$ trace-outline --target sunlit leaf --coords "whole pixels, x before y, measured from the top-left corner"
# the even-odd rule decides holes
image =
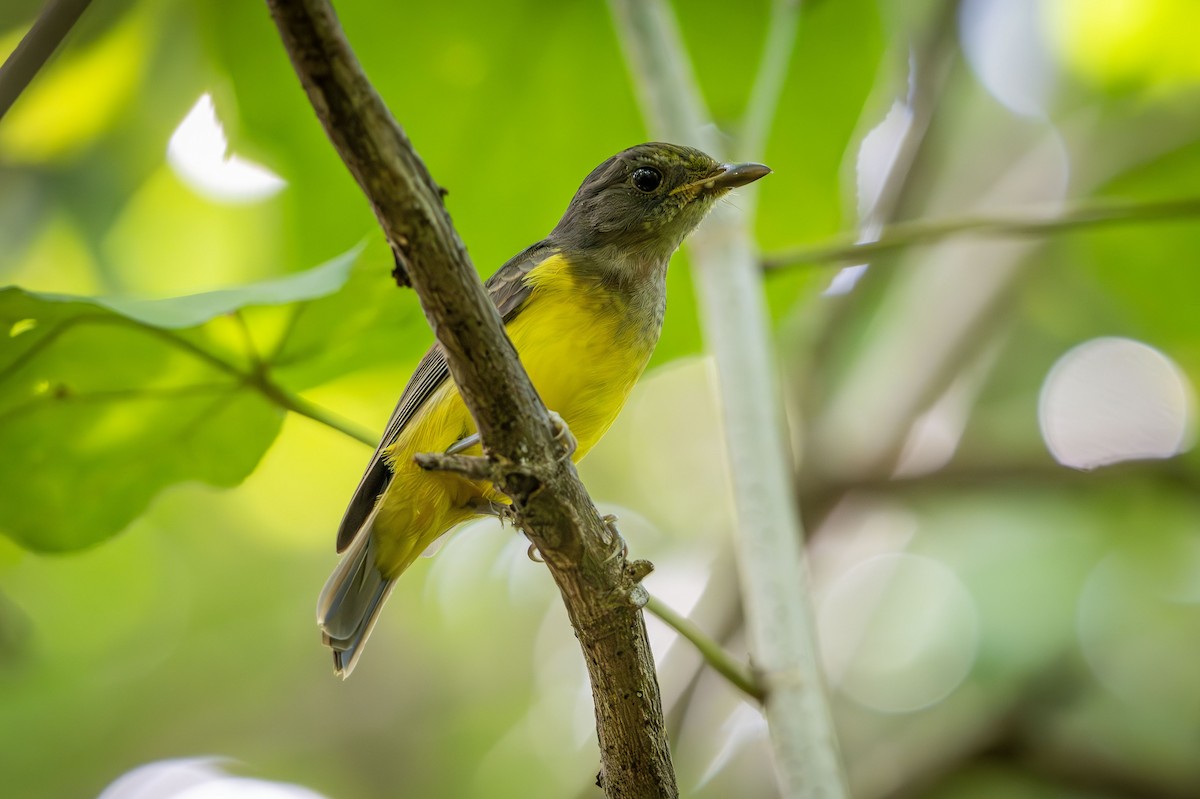
[[[253,470],[279,430],[284,411],[255,387],[247,352],[230,351],[227,314],[245,307],[300,302],[335,292],[344,284],[358,250],[324,265],[292,277],[216,292],[158,301],[86,298],[28,292],[14,287],[0,291],[0,452],[0,481],[5,487],[5,501],[0,504],[0,529],[29,549],[61,551],[85,547],[121,531],[165,487],[192,479],[223,487],[237,484]]]

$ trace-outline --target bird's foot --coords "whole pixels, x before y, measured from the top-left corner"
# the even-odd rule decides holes
[[[535,544],[531,542],[528,547],[527,552],[527,557],[532,561],[536,563],[543,563],[545,562]]]
[[[496,518],[500,521],[502,525],[507,524],[515,525],[516,519],[516,515],[511,505],[501,502],[486,500],[481,498],[471,503],[470,507],[476,514],[491,516]]]
[[[562,417],[556,411],[548,411],[551,425],[554,435],[555,440],[558,441],[562,448],[564,458],[570,458],[576,452],[578,444],[577,440]]]
[[[619,555],[623,559],[627,559],[629,548],[627,543],[621,535],[617,527],[618,516],[612,514],[606,514],[601,518],[612,537],[613,545],[613,550],[606,560],[611,560]]]

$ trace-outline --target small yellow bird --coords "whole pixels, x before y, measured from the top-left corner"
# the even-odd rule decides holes
[[[530,379],[547,407],[561,417],[578,442],[572,459],[580,460],[609,429],[648,361],[659,336],[665,308],[665,272],[671,255],[723,194],[767,175],[771,169],[757,163],[723,164],[693,148],[664,143],[644,143],[603,161],[584,181],[550,236],[515,256],[485,283]],[[473,421],[451,378],[444,354],[436,343],[423,358],[407,385],[341,523],[336,548],[344,554],[320,596],[317,615],[324,642],[333,649],[336,673],[348,677],[396,579],[427,547],[453,527],[473,517],[491,513],[508,499],[491,485],[451,473],[424,471],[412,461],[421,452],[481,453]]]

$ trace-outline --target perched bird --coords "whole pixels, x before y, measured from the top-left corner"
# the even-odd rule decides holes
[[[659,336],[665,308],[665,276],[669,258],[722,195],[769,174],[769,168],[757,163],[722,164],[697,149],[666,143],[646,143],[625,150],[603,162],[587,176],[550,235],[514,257],[485,283],[531,381],[548,408],[560,416],[578,443],[571,457],[581,459],[610,427],[646,365]],[[475,425],[451,378],[443,351],[435,344],[421,361],[407,385],[341,522],[336,549],[344,554],[320,596],[317,616],[325,643],[333,649],[336,673],[348,677],[396,579],[423,551],[448,530],[507,501],[490,483],[473,481],[457,474],[421,470],[412,460],[420,452],[481,452]]]

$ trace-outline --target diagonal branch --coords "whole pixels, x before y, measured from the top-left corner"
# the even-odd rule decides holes
[[[501,478],[497,484],[512,498],[517,520],[541,553],[558,585],[582,647],[592,683],[602,761],[601,782],[608,797],[677,797],[658,688],[641,610],[647,597],[639,582],[646,567],[624,561],[619,542],[597,513],[569,459],[562,458],[546,411],[523,370],[442,203],[442,195],[404,133],[369,82],[346,41],[327,0],[267,0],[299,79],[333,144],[366,195],[445,352],[451,372]]]

